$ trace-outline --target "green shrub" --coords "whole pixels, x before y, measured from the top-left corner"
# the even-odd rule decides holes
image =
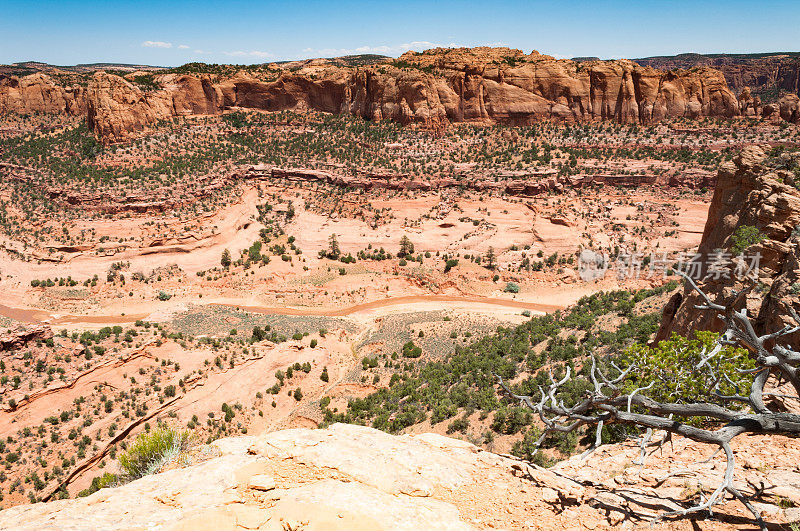
[[[732,254],[737,255],[741,254],[750,246],[760,242],[767,237],[755,226],[744,225],[737,228],[732,237],[732,244],[730,250]]]
[[[78,491],[77,497],[84,497],[92,494],[103,488],[115,486],[118,482],[118,477],[114,474],[107,472],[100,476],[98,476],[92,479],[90,487],[79,492]]]
[[[519,293],[520,289],[519,285],[513,282],[508,282],[505,287],[503,291],[510,293]]]
[[[626,354],[630,361],[636,364],[636,371],[628,382],[629,391],[655,383],[645,394],[658,402],[692,403],[706,401],[714,384],[709,371],[697,370],[696,367],[706,353],[713,348],[718,337],[717,333],[705,331],[697,331],[693,340],[675,334],[668,340],[662,341],[655,347],[636,344],[630,347]],[[749,389],[753,376],[746,372],[754,367],[754,362],[744,349],[725,346],[718,356],[714,371],[722,380],[718,391],[724,395],[738,394],[737,386],[743,389]],[[685,375],[679,379],[674,377],[680,370]],[[734,402],[727,407],[738,407]]]
[[[188,433],[165,426],[160,426],[148,433],[140,434],[126,452],[119,457],[119,464],[125,480],[134,480],[159,471],[165,465],[176,458],[188,448],[189,440]]]
[[[469,426],[469,421],[465,418],[462,417],[453,421],[449,424],[447,429],[447,433],[450,434],[457,432],[466,432]]]
[[[412,340],[403,345],[402,349],[402,353],[404,357],[409,358],[419,358],[422,354],[422,349],[414,344]]]

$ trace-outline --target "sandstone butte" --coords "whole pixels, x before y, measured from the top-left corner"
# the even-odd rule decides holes
[[[762,240],[747,248],[745,254],[749,263],[753,256],[758,256],[758,270],[759,290],[753,289],[745,299],[749,315],[754,316],[754,324],[758,330],[778,330],[792,322],[792,301],[797,299],[796,287],[800,282],[800,191],[788,184],[790,172],[774,162],[770,164],[763,150],[755,146],[748,146],[730,162],[723,163],[720,167],[707,221],[698,251],[703,269],[700,276],[707,277],[700,285],[706,293],[716,300],[732,297],[734,293],[750,285],[743,278],[708,275],[708,267],[719,249],[730,249],[734,241],[736,229],[745,226],[756,227],[763,236]],[[655,341],[668,338],[673,331],[684,336],[695,330],[722,330],[722,322],[710,313],[694,310],[702,301],[695,291],[687,290],[674,294],[664,309],[661,326]],[[788,340],[795,345],[800,341],[800,337],[796,334]],[[785,159],[797,155],[784,154]]]
[[[436,131],[454,123],[525,125],[544,120],[567,122],[602,120],[645,124],[673,118],[730,117],[755,114],[796,122],[800,119],[800,105],[796,94],[785,94],[778,103],[762,106],[746,93],[736,96],[719,70],[708,67],[662,71],[626,60],[576,62],[513,49],[479,47],[408,52],[394,62],[360,67],[342,67],[320,59],[262,71],[240,71],[229,77],[167,73],[153,76],[158,88],[146,91],[124,78],[101,71],[94,73],[86,86],[61,86],[46,74],[0,78],[0,112],[33,113],[62,113],[85,116],[93,131],[106,142],[123,141],[154,122],[178,116],[211,115],[237,108],[268,110],[314,110],[335,113],[347,113],[371,120],[392,120],[404,124],[414,124]]]
[[[653,452],[641,463],[639,445],[633,442],[603,446],[584,459],[579,455],[547,469],[479,449],[470,443],[434,434],[396,436],[363,426],[336,424],[326,429],[290,429],[257,436],[231,437],[195,448],[181,465],[118,487],[106,488],[84,498],[18,506],[0,511],[0,529],[31,531],[78,529],[137,529],[206,530],[253,529],[287,531],[342,529],[371,531],[388,530],[553,529],[733,529],[743,514],[733,504],[715,510],[730,522],[677,520],[650,526],[653,516],[677,507],[672,500],[694,486],[716,484],[725,470],[718,460],[703,460],[712,450],[678,437],[667,452]],[[782,436],[765,445],[761,436],[735,442],[737,458],[743,465],[742,480],[766,486],[776,504],[758,503],[758,508],[775,520],[792,521],[800,516],[798,491],[779,485],[797,485],[800,475],[795,466],[798,448]],[[789,500],[782,509],[777,504],[781,499]]]

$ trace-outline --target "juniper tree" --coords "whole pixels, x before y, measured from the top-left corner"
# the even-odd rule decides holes
[[[335,233],[332,233],[329,238],[328,257],[332,259],[338,259],[341,253],[337,238]]]
[[[681,384],[672,386],[656,373],[648,357],[632,358],[624,369],[612,361],[591,357],[586,375],[575,374],[567,367],[566,374],[557,381],[550,372],[549,384],[539,387],[539,396],[516,394],[500,376],[495,376],[504,393],[537,414],[545,427],[534,445],[537,449],[549,435],[571,433],[586,428],[595,429],[595,441],[589,452],[601,445],[604,425],[621,424],[646,430],[639,440],[643,456],[655,429],[667,433],[658,446],[676,434],[700,443],[717,446],[726,456],[726,467],[721,483],[702,503],[659,515],[656,520],[707,511],[724,501],[726,494],[740,501],[751,511],[760,527],[766,529],[766,524],[748,497],[734,485],[735,459],[730,444],[735,437],[745,433],[800,437],[800,415],[786,410],[781,401],[800,401],[800,353],[790,341],[800,333],[800,317],[792,310],[791,317],[797,323],[769,333],[758,334],[745,308],[739,309],[754,286],[750,286],[719,302],[713,302],[692,279],[684,275],[689,287],[699,293],[704,302],[697,309],[716,313],[724,324],[724,330],[713,343],[701,346],[692,363],[686,363],[686,358],[671,360],[673,377]],[[571,401],[566,398],[569,389],[581,383],[589,389],[582,397]],[[742,363],[732,363],[742,348],[747,354]],[[685,389],[693,389],[690,397],[685,396]],[[791,391],[778,392],[785,387]],[[779,400],[765,401],[765,397]]]
[[[400,258],[411,255],[414,253],[414,246],[410,239],[409,239],[407,235],[403,235],[400,241],[400,249],[398,255]]]
[[[486,262],[486,267],[491,270],[494,270],[496,267],[496,256],[493,247],[490,246],[488,250],[485,258]]]

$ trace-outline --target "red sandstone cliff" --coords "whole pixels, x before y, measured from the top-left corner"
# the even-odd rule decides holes
[[[244,71],[226,79],[208,75],[156,74],[157,89],[146,92],[124,79],[101,71],[94,74],[86,87],[58,88],[47,75],[39,73],[19,79],[10,77],[0,81],[0,112],[51,112],[86,113],[90,127],[105,141],[120,141],[158,120],[179,116],[218,113],[234,107],[270,110],[313,110],[356,115],[370,120],[385,119],[407,124],[413,123],[435,130],[454,122],[521,125],[543,120],[567,121],[612,120],[624,123],[648,123],[668,118],[732,117],[741,114],[741,102],[729,89],[722,74],[713,68],[661,71],[625,60],[578,62],[504,48],[462,48],[409,52],[393,63],[351,68],[316,61],[266,77]],[[787,101],[769,111],[790,121],[800,118],[796,101]]]
[[[790,183],[795,180],[794,169],[800,167],[800,162],[795,155],[786,154],[775,160],[769,160],[760,148],[752,146],[744,149],[732,163],[725,163],[720,167],[705,229],[698,251],[703,266],[698,284],[714,300],[731,297],[733,293],[753,283],[728,271],[724,276],[712,275],[709,268],[719,250],[729,251],[736,240],[735,231],[741,227],[756,227],[764,238],[743,251],[747,257],[760,255],[755,288],[742,304],[747,306],[759,333],[773,332],[793,322],[792,311],[800,313],[800,191]],[[665,309],[657,340],[665,339],[673,332],[688,336],[692,330],[720,330],[722,322],[710,313],[697,310],[695,306],[703,303],[697,292],[675,293]],[[797,333],[793,341],[800,340]]]
[[[81,114],[86,113],[86,105],[85,90],[81,87],[64,87],[57,85],[47,74],[38,73],[20,78],[14,76],[6,77],[0,76],[0,113],[15,113],[19,114],[42,113],[52,113]]]

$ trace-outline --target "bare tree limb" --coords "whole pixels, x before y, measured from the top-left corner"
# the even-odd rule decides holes
[[[736,489],[733,483],[735,462],[730,441],[743,433],[800,436],[800,415],[771,409],[764,401],[764,396],[777,396],[763,391],[771,377],[788,382],[793,388],[795,395],[781,395],[785,398],[800,400],[800,354],[792,346],[780,344],[780,339],[800,331],[800,317],[792,311],[797,326],[786,326],[779,331],[758,335],[744,308],[740,309],[753,286],[743,289],[721,303],[712,301],[690,277],[683,275],[690,287],[698,292],[704,303],[696,308],[715,312],[726,327],[711,350],[702,352],[700,362],[689,368],[694,371],[707,371],[711,384],[707,392],[708,401],[688,403],[657,401],[646,395],[658,382],[641,385],[634,384],[637,366],[633,363],[622,369],[611,360],[609,364],[617,376],[610,376],[601,369],[595,356],[591,356],[591,366],[586,378],[591,386],[589,391],[572,405],[566,405],[561,394],[565,386],[575,378],[569,366],[564,377],[557,381],[550,373],[550,384],[539,388],[540,399],[536,403],[530,396],[517,394],[496,374],[497,382],[507,395],[538,414],[544,425],[544,431],[534,445],[537,450],[550,433],[569,433],[583,427],[592,427],[596,430],[594,444],[582,456],[587,456],[602,444],[602,428],[613,423],[632,425],[647,429],[640,441],[641,454],[637,461],[644,465],[646,447],[654,430],[662,430],[668,434],[658,445],[659,449],[673,433],[698,442],[718,446],[718,451],[723,451],[726,457],[726,467],[723,480],[709,496],[693,506],[660,515],[657,519],[685,516],[700,512],[711,512],[714,506],[723,502],[727,494],[740,501],[753,514],[758,525],[765,529],[766,525],[748,498]],[[753,381],[747,394],[721,368],[728,345],[743,347],[749,352],[756,365],[753,370],[740,370],[739,374],[753,374]],[[687,421],[694,418],[711,419],[721,424],[715,428],[701,428]],[[684,368],[676,368],[678,386],[688,375]],[[734,389],[734,394],[723,394],[719,387],[723,382]],[[729,407],[730,402],[744,405],[740,410]]]

